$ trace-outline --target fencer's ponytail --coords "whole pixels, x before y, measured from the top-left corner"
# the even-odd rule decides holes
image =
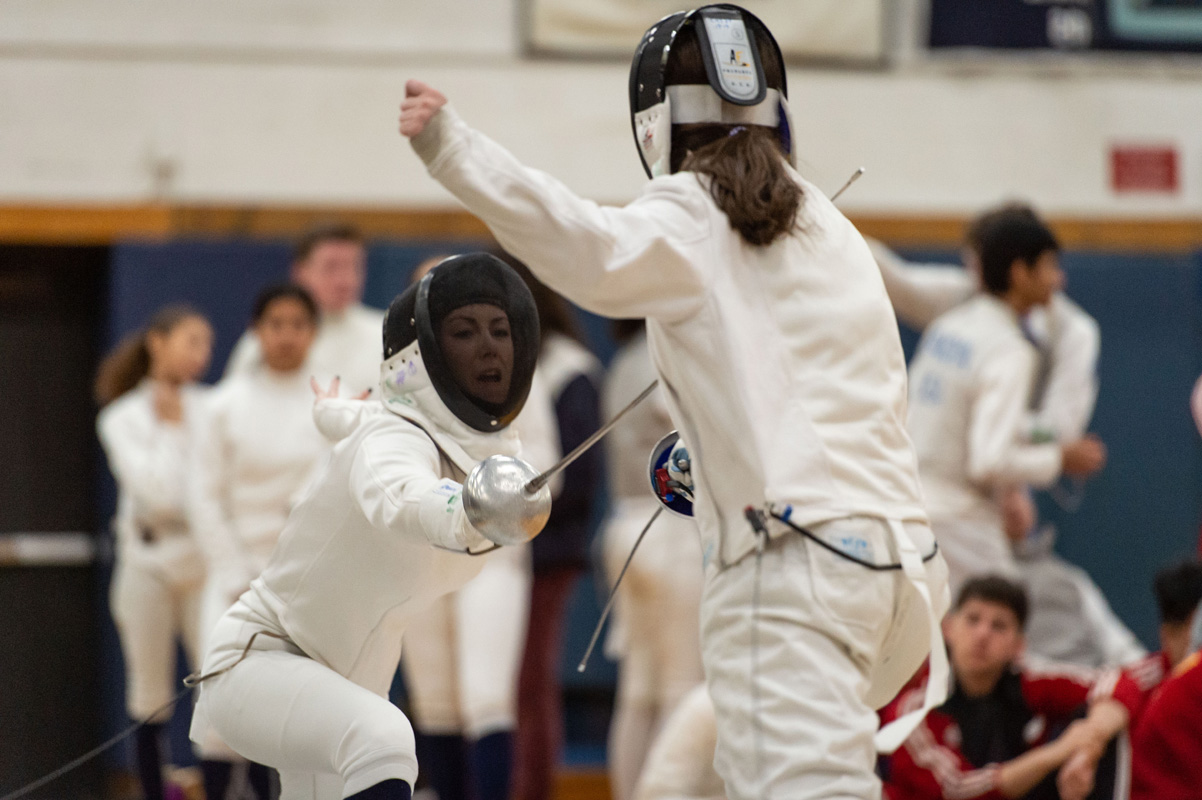
[[[148,344],[149,337],[152,333],[168,335],[183,321],[194,318],[205,319],[198,310],[186,305],[171,305],[163,308],[156,312],[145,327],[125,337],[103,360],[98,368],[94,388],[94,395],[98,405],[102,407],[112,402],[137,386],[150,372],[152,365]]]
[[[702,130],[683,131],[674,138],[673,151],[680,144],[686,149],[680,169],[708,176],[710,194],[744,241],[757,246],[767,245],[794,230],[804,197],[802,188],[786,169],[783,153],[775,131],[766,127],[749,126],[736,128],[714,140],[713,133]],[[694,150],[688,148],[689,140],[695,136],[709,140]]]

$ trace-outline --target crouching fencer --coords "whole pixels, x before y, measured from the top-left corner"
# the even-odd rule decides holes
[[[529,291],[511,268],[485,253],[453,257],[393,301],[383,324],[384,359],[380,373],[381,396],[371,404],[329,399],[318,401],[315,415],[354,415],[324,469],[295,508],[266,569],[218,624],[209,644],[201,686],[197,711],[238,754],[280,770],[283,800],[409,798],[418,771],[410,722],[387,698],[407,625],[437,598],[460,587],[480,571],[483,559],[471,557],[496,546],[479,531],[483,524],[465,505],[462,482],[478,463],[492,455],[516,455],[520,442],[508,427],[526,400],[538,350],[538,320]],[[499,538],[493,527],[520,529],[527,539],[546,519],[542,514],[488,519],[489,536]],[[339,426],[319,419],[323,431]]]
[[[589,311],[612,317],[646,317],[650,347],[672,419],[692,453],[697,519],[707,566],[701,611],[703,663],[717,721],[716,766],[730,798],[878,798],[874,747],[895,748],[922,711],[878,735],[875,709],[890,700],[930,652],[933,671],[947,673],[937,620],[946,608],[946,570],[927,523],[912,445],[905,428],[906,372],[897,326],[878,268],[864,239],[824,195],[795,171],[782,54],[766,26],[736,6],[721,5],[670,15],[647,32],[635,56],[630,84],[634,134],[651,183],[624,208],[605,208],[577,196],[547,174],[521,166],[508,151],[463,123],[435,88],[409,81],[399,126],[429,171],[543,281]],[[935,681],[924,705],[937,704],[944,691]]]

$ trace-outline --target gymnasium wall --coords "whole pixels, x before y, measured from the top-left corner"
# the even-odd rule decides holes
[[[124,0],[98,6],[83,0],[8,0],[0,18],[0,204],[324,204],[427,209],[453,205],[395,133],[396,112],[406,78],[420,77],[445,90],[464,117],[512,149],[519,157],[560,177],[576,190],[601,201],[622,202],[637,193],[645,181],[632,146],[626,106],[627,62],[524,56],[523,0],[333,4],[325,0],[153,4]],[[1173,218],[1202,217],[1202,62],[1195,58],[1079,56],[1028,59],[902,58],[895,56],[877,67],[847,70],[792,68],[791,97],[804,173],[830,193],[859,165],[869,174],[843,202],[851,212],[963,215],[1005,197],[1024,196],[1051,214]],[[1110,147],[1130,144],[1170,146],[1177,153],[1179,180],[1174,192],[1117,194],[1110,188]]]

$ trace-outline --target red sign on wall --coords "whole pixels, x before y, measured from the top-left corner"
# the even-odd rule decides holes
[[[1176,193],[1179,188],[1179,160],[1176,148],[1172,146],[1121,145],[1111,147],[1111,188],[1118,193],[1136,192],[1151,193]]]

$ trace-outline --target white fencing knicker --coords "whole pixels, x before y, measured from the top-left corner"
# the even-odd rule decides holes
[[[764,541],[762,550],[722,569],[711,563],[702,604],[702,636],[706,674],[718,725],[718,745],[714,762],[732,800],[783,800],[787,798],[869,798],[879,796],[880,785],[873,772],[876,750],[896,749],[919,722],[925,710],[905,717],[878,733],[875,710],[893,698],[931,653],[931,679],[926,700],[931,707],[941,703],[947,687],[947,664],[939,623],[947,599],[945,565],[935,551],[925,565],[914,538],[934,549],[934,537],[925,523],[902,523],[871,517],[852,517],[784,531]]]

